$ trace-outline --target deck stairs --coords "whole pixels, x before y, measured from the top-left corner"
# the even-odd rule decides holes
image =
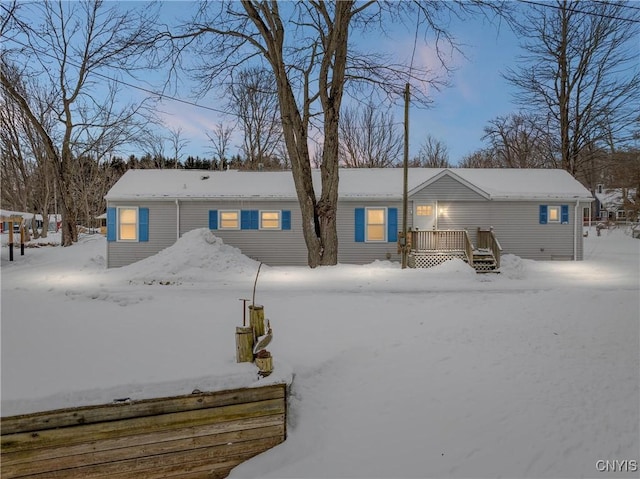
[[[473,249],[473,259],[472,266],[476,271],[478,273],[499,273],[497,260],[493,252],[489,249],[484,248],[482,249]]]
[[[501,247],[492,230],[485,230],[478,228],[477,240],[478,244],[474,246],[469,235],[466,230],[449,230],[413,231],[409,237],[409,244],[408,267],[413,268],[429,268],[455,258],[461,259],[475,269],[477,273],[499,273],[500,263]]]

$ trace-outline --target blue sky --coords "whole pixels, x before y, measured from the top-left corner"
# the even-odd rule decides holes
[[[456,70],[451,79],[451,86],[441,91],[432,90],[433,106],[427,109],[412,105],[410,112],[410,157],[416,155],[421,144],[428,134],[443,142],[448,148],[450,160],[454,165],[466,155],[483,147],[483,129],[492,118],[516,111],[517,106],[512,103],[510,87],[499,73],[514,64],[518,50],[518,41],[505,24],[499,28],[479,18],[453,24],[452,29],[458,41],[464,45],[463,49],[466,59],[459,55],[451,59]],[[210,156],[209,141],[205,134],[221,121],[228,122],[233,120],[206,109],[192,107],[166,99],[161,106],[163,122],[170,128],[182,128],[182,137],[190,141],[184,152],[191,155]],[[412,51],[414,32],[406,32],[391,40],[381,40],[380,48],[388,50]],[[191,2],[168,2],[163,6],[163,16],[168,18],[183,17],[187,14],[186,6]],[[222,109],[223,105],[213,94],[194,101],[205,106]],[[422,56],[425,62],[433,61],[428,49],[417,50],[416,57]],[[186,82],[184,87],[178,91],[177,96],[192,100]],[[399,107],[393,110],[396,122],[403,122],[403,108]],[[236,135],[233,142],[233,153],[240,145],[240,137]],[[167,142],[164,154],[169,154],[170,147]]]
[[[477,20],[470,20],[458,25],[456,34],[460,41],[467,45],[463,48],[466,58],[458,58],[456,62],[457,68],[451,80],[451,86],[439,92],[433,92],[433,107],[426,110],[413,108],[410,112],[410,120],[411,156],[416,153],[425,136],[429,134],[445,143],[450,154],[450,161],[455,164],[465,156],[483,147],[483,129],[491,119],[517,111],[517,107],[512,101],[513,90],[500,75],[507,67],[514,66],[518,52],[518,41],[505,24],[500,29]]]

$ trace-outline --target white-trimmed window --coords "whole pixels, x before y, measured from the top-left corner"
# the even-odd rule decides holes
[[[561,210],[560,206],[549,206],[548,209],[548,222],[551,223],[560,223],[561,219]]]
[[[220,210],[219,213],[219,229],[237,230],[240,229],[240,210]]]
[[[259,229],[264,230],[281,230],[281,210],[274,210],[272,211],[260,211],[259,215]]]
[[[416,215],[419,216],[432,216],[433,214],[433,205],[417,205],[416,208]]]
[[[386,222],[387,212],[387,208],[381,208],[369,207],[365,209],[365,242],[386,242],[387,227]]]
[[[117,227],[118,235],[117,237],[118,241],[138,241],[138,207],[117,207],[118,214],[117,216],[118,220]]]

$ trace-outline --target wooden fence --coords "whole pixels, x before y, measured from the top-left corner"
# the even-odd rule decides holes
[[[67,409],[1,418],[1,479],[18,478],[130,478],[141,479],[164,478],[222,478],[227,476],[232,468],[252,457],[284,441],[286,437],[286,384],[278,384],[255,388],[249,388],[111,404]]]

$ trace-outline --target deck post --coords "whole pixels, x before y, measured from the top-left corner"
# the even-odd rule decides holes
[[[14,222],[10,219],[8,223],[9,231],[8,245],[9,249],[9,261],[13,261],[14,259],[13,255],[14,241],[14,237],[13,226]]]
[[[26,229],[26,225],[22,223],[20,226],[20,240],[21,256],[24,256],[25,252],[25,243]]]

